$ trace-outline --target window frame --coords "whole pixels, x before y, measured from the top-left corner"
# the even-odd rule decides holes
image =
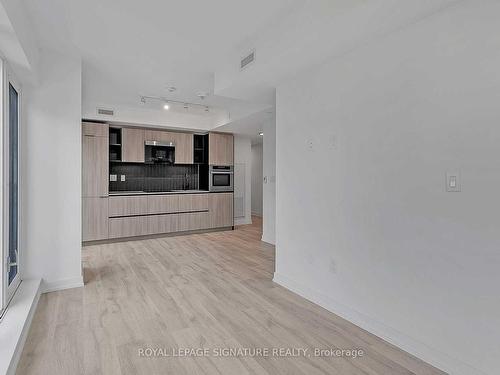
[[[0,186],[1,192],[0,197],[1,217],[0,234],[2,250],[1,251],[0,279],[1,283],[0,292],[0,314],[2,314],[19,286],[22,278],[22,260],[21,211],[21,185],[21,165],[22,115],[22,92],[21,85],[4,59],[0,58],[1,80],[0,116],[1,120],[0,143],[0,153],[1,157],[0,170],[0,177],[1,181]],[[9,84],[15,89],[18,95],[17,99],[18,103],[17,112],[18,110],[17,154],[18,182],[17,187],[18,191],[17,198],[17,203],[18,207],[17,216],[18,223],[17,228],[17,248],[18,252],[16,261],[17,265],[17,274],[9,286],[9,272],[8,268],[9,246],[9,165],[10,161],[9,148]]]

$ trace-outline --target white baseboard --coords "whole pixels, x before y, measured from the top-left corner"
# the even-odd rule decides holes
[[[37,307],[41,291],[41,279],[28,279],[22,281],[3,316],[0,328],[0,332],[2,343],[0,350],[0,373],[10,375],[15,374],[24,346],[30,327],[31,323]]]
[[[394,345],[441,370],[453,375],[486,375],[485,373],[467,364],[433,348],[398,331],[382,323],[349,307],[337,302],[330,297],[307,286],[299,283],[281,274],[275,273],[273,281],[291,291],[309,300],[373,334]]]
[[[251,218],[241,217],[243,218],[235,218],[234,223],[236,225],[245,225],[252,224]]]
[[[262,218],[262,213],[260,212],[251,212],[252,217],[253,216],[256,216]]]
[[[265,242],[272,245],[275,245],[275,241],[268,238],[263,234],[261,238],[261,241]]]
[[[42,287],[42,293],[54,292],[55,291],[74,288],[80,287],[84,286],[83,277],[82,276],[74,278],[60,280],[50,281],[44,281]]]

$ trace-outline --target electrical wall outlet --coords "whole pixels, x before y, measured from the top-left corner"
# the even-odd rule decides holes
[[[126,180],[126,176],[124,175],[120,175],[120,180],[121,182],[125,182]]]
[[[112,182],[116,182],[117,180],[117,175],[115,174],[111,174],[109,178],[109,181]]]

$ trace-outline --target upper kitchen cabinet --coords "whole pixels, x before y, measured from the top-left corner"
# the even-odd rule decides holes
[[[82,123],[82,197],[99,197],[108,195],[109,144],[108,146],[109,134],[109,128],[107,124]]]
[[[167,131],[155,130],[146,130],[145,133],[145,141],[150,141],[167,142],[174,142],[175,144],[175,133]]]
[[[127,128],[125,127],[121,129],[121,143],[122,152],[121,159],[124,162],[134,162],[143,163],[145,160],[145,151],[144,147],[145,135],[145,130],[141,129],[131,128]]]
[[[175,135],[175,164],[193,164],[194,162],[193,158],[194,154],[193,147],[193,134],[185,133],[171,133]]]
[[[230,166],[234,164],[233,150],[234,148],[234,139],[232,134],[220,133],[209,133],[209,164],[211,165]]]
[[[109,129],[109,128],[108,124],[96,123],[87,122],[83,122],[82,125],[82,135],[85,136],[91,136],[98,137],[96,136],[104,137],[108,137]]]

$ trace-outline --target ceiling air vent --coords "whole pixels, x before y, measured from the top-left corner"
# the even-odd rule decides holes
[[[247,67],[255,61],[255,50],[253,50],[247,55],[241,59],[240,64],[240,68],[241,70]]]
[[[114,110],[111,109],[97,108],[97,114],[102,115],[113,116],[114,114]]]

